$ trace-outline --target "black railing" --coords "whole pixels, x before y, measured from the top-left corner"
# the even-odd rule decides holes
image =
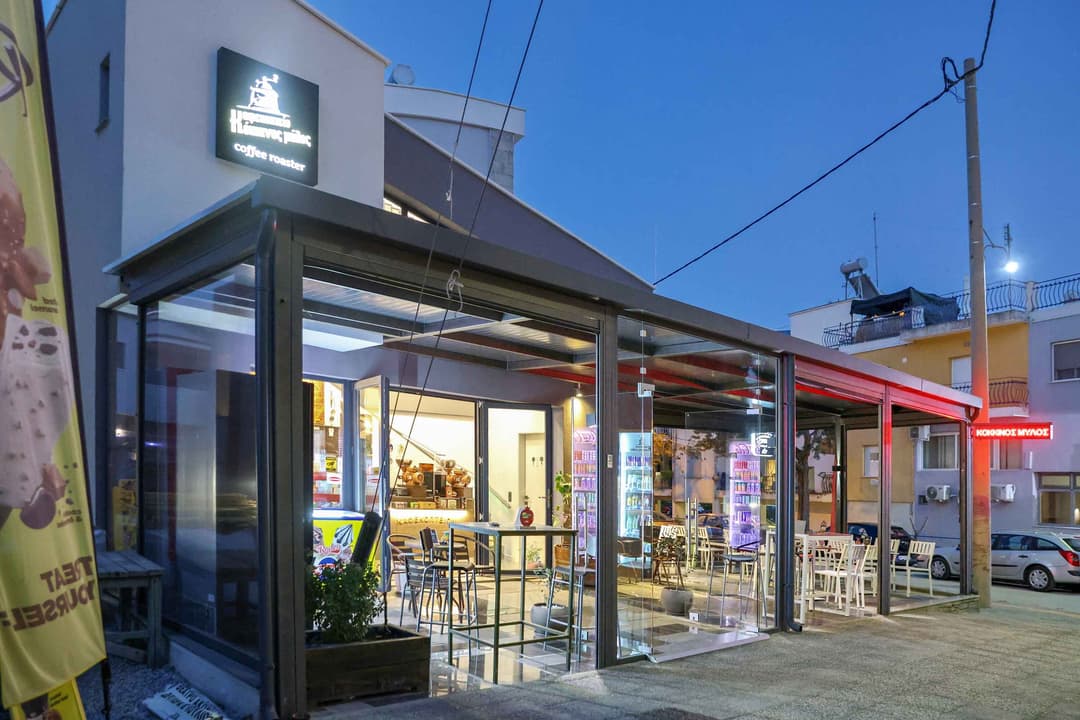
[[[1040,309],[1080,301],[1080,274],[1070,276],[1066,276],[1039,283],[1035,286],[1034,295],[1034,309]]]
[[[1028,404],[1028,384],[1026,379],[1013,377],[993,380],[989,383],[989,397],[991,406],[1012,406]],[[971,392],[971,383],[952,384],[952,388],[965,392]]]
[[[1025,283],[1013,280],[1008,280],[988,285],[986,291],[987,314],[1016,310],[1023,311],[1028,309],[1027,288]],[[968,319],[971,315],[971,294],[969,290],[947,294],[945,297],[955,299],[959,307],[959,314],[958,319]]]
[[[904,330],[912,329],[915,313],[908,312],[904,313],[896,313],[853,321],[828,328],[824,332],[823,345],[834,348],[841,346],[897,336]]]
[[[1028,283],[1012,280],[998,282],[986,287],[987,314],[1015,311],[1027,312],[1080,301],[1080,273],[1037,283]],[[896,336],[909,329],[924,327],[921,306],[897,313],[859,320],[855,320],[826,328],[823,332],[822,344],[832,348]],[[971,319],[971,291],[960,291],[943,296],[956,300],[959,309],[958,320]]]

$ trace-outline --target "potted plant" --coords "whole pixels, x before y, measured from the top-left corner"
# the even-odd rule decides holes
[[[392,625],[374,623],[375,618],[383,611],[384,599],[379,586],[379,575],[371,566],[340,561],[316,567],[308,578],[306,590],[306,611],[309,630],[306,651],[308,702],[313,705],[376,695],[403,693],[427,693],[429,689],[430,665],[430,638]]]
[[[560,471],[554,475],[553,482],[554,488],[561,498],[560,516],[557,520],[565,529],[573,527],[572,492],[572,479],[570,474]],[[569,539],[563,538],[559,545],[554,546],[554,562],[558,565],[564,565],[569,564]]]
[[[657,562],[658,572],[662,570],[666,563],[675,565],[675,584],[667,584],[661,591],[660,598],[661,604],[666,612],[673,615],[686,616],[693,603],[693,593],[685,588],[679,564],[685,556],[685,538],[678,536],[666,536],[658,539],[654,546],[654,552]]]

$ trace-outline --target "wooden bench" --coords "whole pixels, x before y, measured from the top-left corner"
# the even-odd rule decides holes
[[[163,568],[133,551],[128,551],[98,553],[98,574],[100,594],[103,604],[108,600],[117,604],[119,628],[105,629],[107,652],[139,662],[145,662],[152,667],[158,667],[164,664],[164,646],[161,627],[162,585]],[[137,594],[140,589],[146,591],[146,617],[140,617],[136,612]],[[145,641],[146,651],[125,644],[125,640],[140,639]]]

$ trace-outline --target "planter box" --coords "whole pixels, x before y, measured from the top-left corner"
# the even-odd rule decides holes
[[[430,682],[430,638],[395,626],[385,626],[385,636],[360,642],[331,645],[317,645],[306,648],[307,687],[308,701],[312,706],[378,695],[412,693],[428,695]],[[383,626],[372,629],[383,631]]]

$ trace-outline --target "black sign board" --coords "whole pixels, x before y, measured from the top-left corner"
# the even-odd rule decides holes
[[[314,186],[318,181],[318,125],[319,89],[317,85],[227,49],[221,47],[218,52],[216,123],[216,157],[266,173]]]

